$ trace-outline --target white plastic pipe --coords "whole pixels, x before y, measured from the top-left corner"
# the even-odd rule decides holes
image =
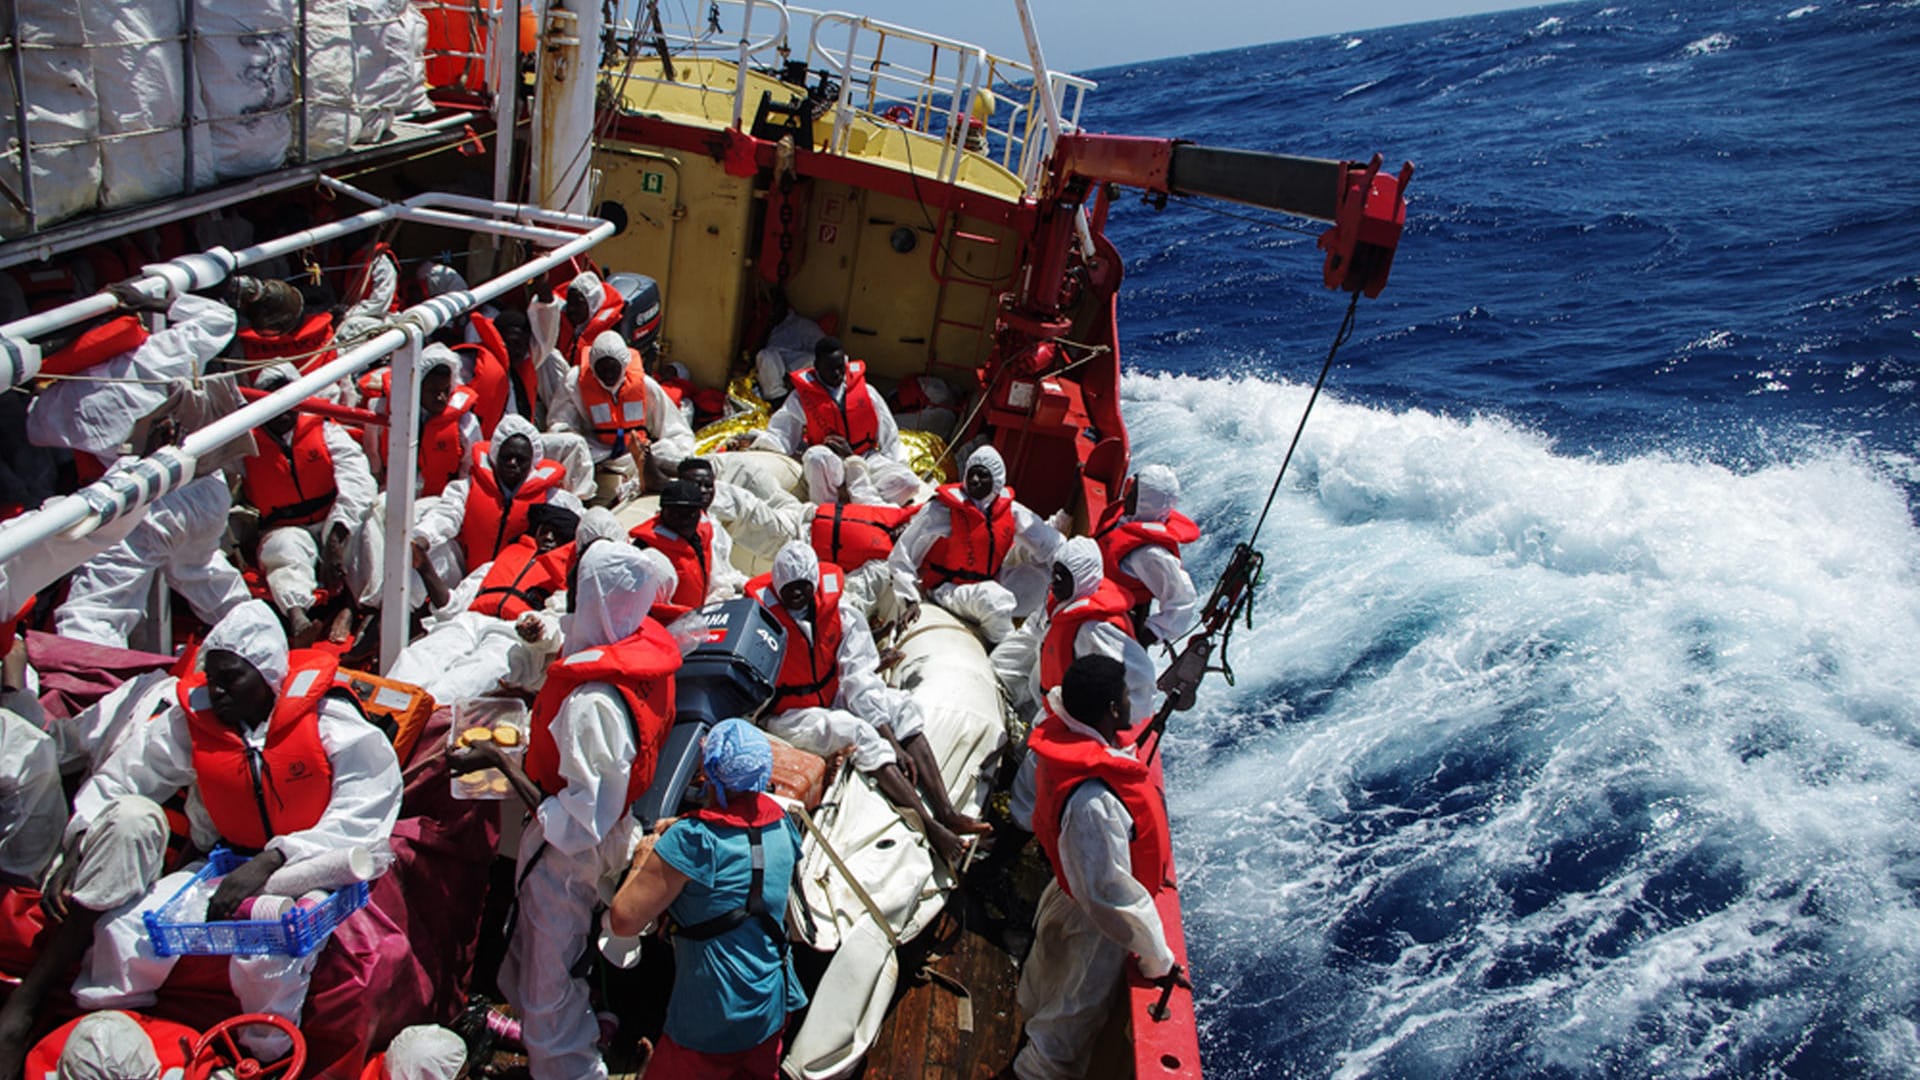
[[[382,554],[385,569],[381,597],[380,670],[390,672],[407,643],[412,620],[411,583],[413,567],[411,539],[414,511],[414,489],[419,432],[417,367],[424,338],[418,327],[410,327],[406,344],[392,355],[389,377],[389,429],[386,468],[386,512]]]

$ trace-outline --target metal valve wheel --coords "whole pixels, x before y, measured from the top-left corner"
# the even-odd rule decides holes
[[[235,1080],[259,1080],[271,1077],[280,1080],[297,1080],[305,1063],[305,1045],[303,1036],[292,1022],[281,1016],[255,1013],[235,1016],[212,1027],[203,1035],[195,1046],[186,1068],[186,1080],[207,1080],[220,1070],[229,1070]],[[292,1048],[286,1056],[269,1064],[262,1064],[241,1049],[235,1036],[237,1030],[256,1025],[275,1027],[292,1040]]]

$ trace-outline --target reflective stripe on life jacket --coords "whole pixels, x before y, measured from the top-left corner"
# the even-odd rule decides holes
[[[317,650],[296,650],[289,655],[289,669],[269,718],[265,744],[257,750],[237,731],[213,714],[204,671],[195,671],[180,679],[175,688],[177,700],[188,717],[195,782],[212,824],[229,844],[258,851],[273,837],[312,827],[329,807],[333,769],[319,736],[319,709],[322,698],[334,688],[337,657]]]
[[[711,522],[703,514],[696,535],[697,543],[661,531],[659,515],[631,528],[628,536],[638,545],[656,550],[667,556],[679,578],[676,588],[668,601],[671,605],[688,610],[699,607],[705,602],[711,573],[713,531]]]
[[[962,484],[947,484],[938,489],[934,498],[948,509],[949,535],[936,540],[927,551],[921,570],[922,585],[929,591],[950,582],[967,583],[991,580],[997,575],[1016,538],[1012,509],[1014,494],[1011,486],[1004,486],[984,514],[966,494]]]
[[[796,617],[779,600],[772,587],[771,574],[762,574],[748,582],[745,593],[758,599],[786,631],[786,644],[776,681],[775,696],[767,708],[769,715],[806,707],[832,708],[838,697],[840,682],[838,655],[844,636],[841,602],[845,574],[839,566],[823,563],[814,592],[814,615],[811,635],[804,630]]]
[[[332,507],[337,493],[333,461],[325,439],[323,418],[309,414],[297,414],[289,445],[283,447],[277,438],[262,431],[255,437],[256,453],[243,460],[242,494],[245,501],[259,511],[261,532],[286,525],[309,525],[323,520]]]
[[[680,668],[681,656],[672,636],[657,622],[647,617],[635,634],[614,644],[577,652],[551,667],[533,708],[525,765],[528,776],[549,796],[558,794],[567,784],[560,772],[559,752],[550,727],[572,691],[589,683],[604,683],[617,691],[627,708],[636,751],[627,775],[626,801],[630,803],[644,793],[652,781],[659,748],[673,722],[675,696],[672,675]]]
[[[823,504],[818,507],[809,526],[809,542],[819,559],[853,570],[869,562],[887,560],[893,549],[893,531],[910,520],[917,508],[847,503],[843,504]]]
[[[1116,753],[1104,742],[1071,729],[1050,710],[1030,734],[1027,745],[1036,758],[1035,778],[1034,833],[1049,859],[1061,889],[1071,895],[1059,851],[1061,815],[1069,798],[1080,785],[1096,780],[1106,784],[1120,800],[1133,820],[1129,851],[1131,875],[1154,895],[1166,886],[1171,863],[1170,835],[1163,794],[1146,765],[1132,757]]]
[[[1165,522],[1147,521],[1117,521],[1096,535],[1102,554],[1106,576],[1126,591],[1134,605],[1150,603],[1154,596],[1142,581],[1122,571],[1120,564],[1129,555],[1143,547],[1158,547],[1180,558],[1181,545],[1194,542],[1201,535],[1198,526],[1184,515],[1174,510]]]
[[[571,554],[570,546],[564,545],[542,554],[531,535],[523,535],[501,550],[492,562],[468,611],[512,621],[529,612],[544,608],[550,597],[566,588],[567,562]]]
[[[605,446],[620,448],[629,432],[648,429],[646,378],[641,361],[632,351],[621,384],[613,391],[608,391],[593,373],[590,366],[582,366],[576,374],[581,407],[588,421],[591,437]]]
[[[1134,636],[1130,613],[1132,603],[1125,591],[1109,579],[1104,579],[1092,594],[1069,602],[1050,611],[1050,622],[1041,646],[1040,662],[1040,684],[1043,691],[1058,687],[1066,669],[1076,657],[1074,649],[1080,627],[1093,622],[1102,622],[1120,629],[1130,638]]]
[[[493,560],[509,544],[526,534],[528,527],[528,513],[532,506],[544,501],[548,492],[564,482],[565,468],[555,461],[544,459],[536,461],[525,479],[510,496],[502,492],[488,455],[489,443],[474,446],[469,472],[469,481],[459,537],[468,567],[476,567]]]
[[[845,439],[856,454],[863,454],[877,448],[879,429],[878,415],[864,377],[865,365],[858,361],[849,361],[846,366],[840,399],[836,401],[811,367],[791,375],[793,391],[800,401],[806,420],[803,438],[807,445],[820,445],[829,437],[837,435]]]

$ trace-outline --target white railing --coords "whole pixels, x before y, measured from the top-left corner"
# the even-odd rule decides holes
[[[932,136],[944,144],[932,171],[944,181],[956,179],[962,157],[957,148],[969,147],[1019,177],[1031,194],[1053,143],[1032,65],[1028,62],[993,54],[974,44],[844,12],[813,10],[774,0],[732,0],[688,4],[625,0],[611,30],[601,75],[618,89],[633,83],[699,87],[704,93],[729,94],[732,125],[742,130],[759,101],[748,101],[748,69],[777,72],[796,59],[814,76],[824,72],[839,84],[831,101],[832,125],[823,149],[846,154],[857,123],[878,121]],[[1075,130],[1087,95],[1098,84],[1076,76],[1051,72],[1046,80],[1066,130]],[[681,69],[668,78],[665,66],[701,58],[727,60],[736,66],[732,88],[691,82]],[[979,142],[969,142],[969,127],[979,113]],[[664,53],[668,65],[652,63]]]

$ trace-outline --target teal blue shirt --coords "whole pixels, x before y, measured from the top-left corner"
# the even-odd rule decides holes
[[[687,1049],[710,1053],[730,1053],[753,1048],[780,1031],[789,1012],[805,1006],[806,997],[791,966],[757,920],[749,920],[719,936],[703,941],[675,937],[675,979],[664,1031]],[[674,824],[657,842],[654,855],[689,879],[668,910],[677,924],[689,926],[721,915],[745,903],[751,876],[751,848],[747,829],[686,818]],[[800,854],[800,838],[791,821],[784,818],[761,829],[765,860],[764,891],[769,912],[777,922],[783,918],[794,865]]]

